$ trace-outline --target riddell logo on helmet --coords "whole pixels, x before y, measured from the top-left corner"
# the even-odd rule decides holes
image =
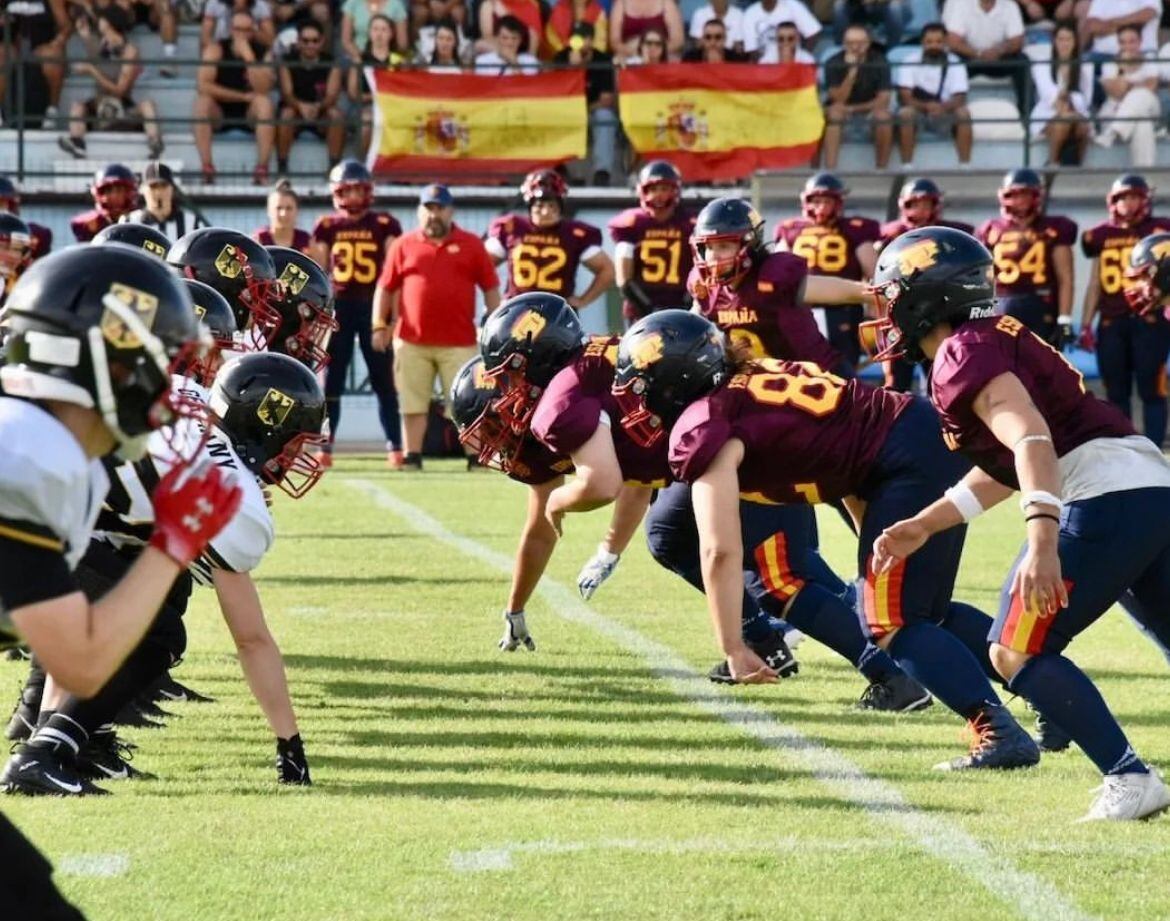
[[[995,305],[991,304],[984,307],[972,307],[969,313],[969,319],[983,319],[995,317],[999,315]]]

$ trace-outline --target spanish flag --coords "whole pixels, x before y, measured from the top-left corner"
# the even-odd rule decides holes
[[[620,118],[627,137],[642,158],[660,158],[674,163],[688,180],[740,179],[756,170],[809,164],[823,131],[824,121],[816,86],[815,67],[810,64],[697,64],[681,63],[626,68],[618,75]]]
[[[585,155],[588,123],[584,71],[558,71],[535,75],[493,76],[370,69],[364,73],[374,95],[373,115],[374,121],[367,164],[376,175],[479,176],[521,173]]]

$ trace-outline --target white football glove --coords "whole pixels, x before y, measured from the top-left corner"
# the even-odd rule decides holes
[[[587,601],[591,599],[596,590],[611,576],[620,560],[620,555],[611,553],[605,549],[604,545],[599,545],[596,553],[583,567],[578,576],[577,584],[582,598]]]
[[[502,651],[514,651],[522,644],[530,651],[536,651],[536,645],[527,628],[524,611],[510,612],[505,611],[503,615],[505,622],[505,631],[498,644],[498,648]]]

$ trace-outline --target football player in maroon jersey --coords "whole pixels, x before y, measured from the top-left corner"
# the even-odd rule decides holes
[[[90,242],[97,233],[137,207],[138,197],[138,178],[129,168],[119,163],[111,163],[97,171],[90,189],[95,205],[91,210],[75,216],[70,221],[70,227],[78,243]]]
[[[1041,176],[1032,169],[1015,169],[1005,174],[998,191],[1001,216],[985,221],[974,234],[993,253],[997,298],[1002,312],[1017,319],[1055,347],[1061,349],[1072,341],[1071,315],[1074,279],[1072,249],[1077,233],[1077,224],[1066,217],[1045,214],[1046,190]]]
[[[567,187],[563,178],[553,170],[545,169],[529,173],[519,189],[528,211],[528,216],[508,215],[493,220],[485,239],[485,246],[496,264],[508,261],[508,280],[505,296],[509,298],[525,293],[538,291],[562,296],[574,309],[579,310],[591,303],[611,286],[614,280],[614,265],[603,249],[600,229],[564,216]],[[578,267],[583,264],[593,275],[593,281],[580,296],[575,294]]]
[[[49,228],[34,222],[25,221],[32,235],[32,247],[30,255],[30,260],[35,260],[49,253],[52,247],[52,232]],[[0,211],[7,211],[19,217],[20,213],[21,198],[19,187],[8,177],[0,175]]]
[[[392,355],[373,350],[371,307],[377,282],[389,244],[402,233],[401,225],[391,214],[372,210],[374,199],[373,179],[368,169],[357,160],[344,160],[330,171],[329,178],[335,212],[319,218],[312,232],[313,249],[310,255],[330,273],[335,295],[335,313],[339,326],[329,343],[330,362],[327,368],[325,388],[331,433],[335,437],[338,430],[342,394],[354,352],[355,337],[369,371],[369,381],[377,400],[379,417],[385,435],[388,465],[399,469],[403,464],[398,403],[391,372]]]
[[[15,215],[8,212],[0,211],[0,307],[4,304],[8,293],[26,267],[30,264],[33,239],[30,229],[26,223]]]
[[[874,540],[873,573],[886,578],[936,540],[1019,490],[1027,539],[1003,589],[998,617],[989,636],[991,661],[1011,691],[1025,697],[1045,718],[1072,737],[1101,772],[1105,782],[1085,819],[1133,820],[1170,808],[1170,792],[1134,751],[1094,684],[1063,652],[1072,640],[1099,618],[1127,589],[1153,616],[1162,636],[1170,633],[1170,469],[1160,449],[1136,434],[1128,420],[1113,406],[1087,392],[1081,374],[1055,349],[1013,317],[997,315],[991,272],[994,256],[970,236],[946,228],[924,228],[903,236],[882,253],[873,279],[884,307],[880,324],[886,355],[900,351],[913,359],[931,359],[931,398],[940,413],[946,443],[977,465],[918,514],[887,526]]]
[[[667,161],[657,160],[646,164],[639,173],[637,187],[639,207],[624,210],[609,222],[608,229],[616,248],[616,281],[623,295],[623,315],[628,324],[657,309],[685,306],[688,301],[686,282],[693,263],[689,243],[696,217],[681,205],[682,178],[677,168]]]
[[[1143,238],[1155,232],[1170,230],[1170,219],[1152,216],[1152,192],[1144,176],[1130,173],[1116,178],[1106,197],[1109,219],[1083,232],[1081,243],[1083,253],[1093,261],[1082,312],[1081,344],[1088,348],[1096,348],[1099,368],[1108,399],[1128,418],[1134,384],[1142,404],[1144,433],[1158,446],[1163,444],[1167,430],[1167,389],[1166,362],[1170,344],[1170,324],[1160,311],[1135,312],[1126,298],[1134,284],[1126,275],[1132,249]],[[1095,337],[1092,322],[1099,317]]]

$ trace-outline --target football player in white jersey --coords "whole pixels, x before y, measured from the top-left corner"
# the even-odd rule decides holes
[[[0,591],[0,642],[25,641],[63,687],[80,696],[96,694],[139,642],[178,574],[194,561],[239,507],[240,490],[229,474],[212,465],[176,464],[156,486],[154,526],[140,558],[99,602],[89,603],[72,573],[86,547],[108,482],[99,458],[115,450],[127,458],[140,458],[152,429],[178,421],[190,410],[172,397],[169,374],[173,362],[205,342],[186,292],[160,262],[127,247],[103,248],[72,248],[47,256],[28,270],[12,291],[7,306],[6,365],[0,369]],[[6,917],[77,917],[53,888],[49,865],[13,827],[0,818],[0,884]]]

